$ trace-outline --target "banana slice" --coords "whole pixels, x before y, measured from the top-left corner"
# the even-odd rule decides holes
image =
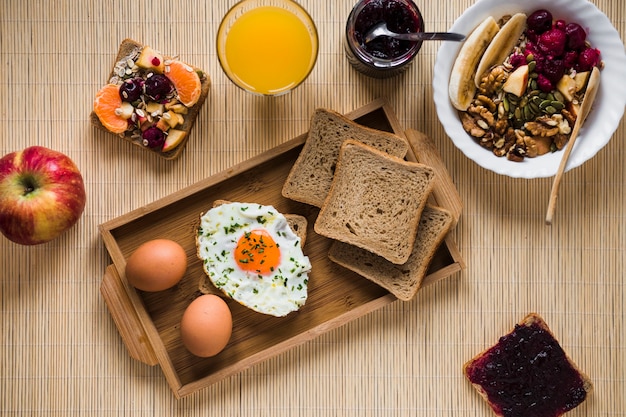
[[[510,53],[522,34],[526,26],[527,15],[523,13],[517,13],[510,18],[500,29],[494,37],[485,51],[478,65],[475,76],[475,85],[479,86],[481,79],[485,72],[489,70],[492,66],[502,63]]]
[[[472,32],[463,44],[455,61],[450,75],[449,88],[449,95],[452,105],[457,109],[463,111],[467,110],[473,99],[476,89],[474,81],[477,66],[481,58],[491,41],[499,30],[499,26],[493,17],[489,16],[482,21]]]

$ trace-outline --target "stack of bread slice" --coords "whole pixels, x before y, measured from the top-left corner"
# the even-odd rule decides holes
[[[454,218],[448,210],[428,204],[428,200],[434,185],[435,171],[427,165],[404,160],[410,146],[405,139],[397,135],[362,126],[340,114],[326,109],[317,109],[312,116],[309,133],[301,152],[284,184],[282,192],[284,197],[319,207],[320,211],[314,225],[315,233],[333,239],[328,257],[338,264],[359,274],[386,289],[400,300],[407,301],[414,297],[427,273],[429,264],[454,223]]]

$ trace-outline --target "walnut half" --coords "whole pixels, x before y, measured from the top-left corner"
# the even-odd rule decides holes
[[[482,138],[486,133],[486,129],[481,128],[477,123],[477,119],[470,114],[465,112],[461,113],[461,120],[464,130],[472,136],[476,138]]]

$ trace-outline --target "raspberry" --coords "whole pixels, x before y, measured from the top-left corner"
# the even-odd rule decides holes
[[[563,55],[566,45],[567,41],[567,37],[564,31],[554,28],[540,35],[539,40],[539,47],[541,51],[548,55],[556,57]]]
[[[531,54],[537,54],[538,50],[535,42],[529,40],[529,41],[526,42],[525,49],[525,53],[526,55]]]
[[[600,59],[600,50],[593,48],[587,48],[581,52],[578,58],[578,65],[576,66],[576,70],[582,72],[591,70],[595,66],[599,63]]]
[[[540,90],[547,93],[551,92],[555,87],[555,85],[547,78],[542,74],[539,74],[537,79],[537,83]]]
[[[554,28],[559,30],[561,31],[565,31],[566,23],[564,20],[560,19],[554,23]]]
[[[578,58],[579,56],[578,52],[574,51],[569,51],[565,53],[565,54],[563,62],[566,69],[574,68],[578,62]]]
[[[547,78],[555,85],[562,77],[565,73],[564,61],[559,59],[549,59],[544,62],[543,75]]]
[[[515,54],[510,57],[510,63],[514,68],[518,68],[518,67],[527,63],[527,60],[525,56],[521,54]]]

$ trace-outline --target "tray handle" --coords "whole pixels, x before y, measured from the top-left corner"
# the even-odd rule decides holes
[[[129,298],[125,291],[122,283],[114,265],[109,265],[106,270],[101,284],[100,291],[105,301],[116,326],[131,357],[148,365],[154,366],[158,364],[158,360],[149,339]]]
[[[450,211],[454,219],[453,228],[460,218],[463,207],[463,203],[455,185],[447,169],[433,140],[424,133],[409,128],[405,133],[412,149],[418,162],[430,166],[435,172],[436,176],[432,194],[437,204],[442,207]]]

